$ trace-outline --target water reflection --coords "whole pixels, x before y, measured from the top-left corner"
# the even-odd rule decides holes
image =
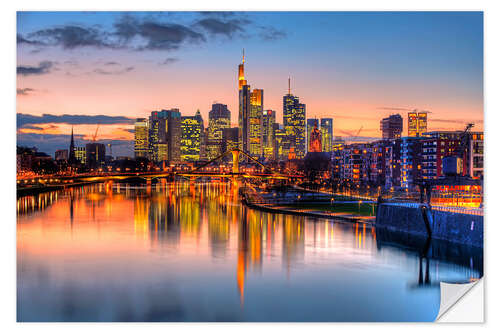
[[[218,182],[201,183],[183,182],[172,184],[163,182],[146,186],[123,183],[107,183],[75,188],[18,199],[18,320],[28,321],[340,321],[433,320],[439,308],[439,291],[436,287],[440,281],[464,282],[482,276],[482,251],[440,242],[428,242],[376,229],[362,223],[344,224],[328,220],[268,213],[250,209],[240,204],[237,184]]]

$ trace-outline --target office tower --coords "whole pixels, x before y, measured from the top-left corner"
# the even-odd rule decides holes
[[[208,159],[207,147],[208,135],[208,127],[206,128],[204,128],[202,132],[201,142],[200,153],[200,160],[203,161],[207,161]]]
[[[419,111],[415,110],[411,112],[408,112],[408,136],[411,137],[420,136],[424,133],[427,132],[427,111]]]
[[[283,97],[283,116],[284,128],[286,133],[287,139],[290,143],[290,148],[293,148],[294,156],[299,159],[303,158],[305,156],[306,148],[306,104],[301,104],[298,97],[292,95],[290,91],[290,78],[289,80],[288,94]]]
[[[263,110],[263,98],[264,98],[262,89],[254,89],[250,95],[250,102],[249,125],[249,131],[248,135],[249,147],[249,154],[254,157],[257,158],[261,157],[263,153],[262,122]]]
[[[170,110],[153,111],[149,119],[149,154],[152,161],[159,162],[167,160],[171,163],[180,162],[180,156],[181,124],[181,115],[178,109],[175,108]]]
[[[290,147],[290,142],[291,141],[287,140],[286,132],[282,125],[276,122],[273,127],[274,135],[274,159],[277,161],[283,161],[289,158],[288,157]]]
[[[74,154],[76,162],[80,164],[86,164],[86,148],[84,147],[74,147]]]
[[[222,149],[222,137],[223,129],[230,128],[230,112],[225,104],[214,103],[211,110],[209,112],[208,139],[207,142],[207,156],[209,160],[215,158],[225,152]]]
[[[105,155],[106,149],[104,144],[100,143],[93,142],[91,143],[86,144],[85,148],[86,154],[86,164],[89,168],[93,169],[97,169],[102,167],[104,165],[105,159]]]
[[[233,150],[234,149],[238,148],[238,130],[237,126],[232,128],[224,128],[223,130],[222,149],[224,152]],[[230,155],[225,159],[228,161],[232,160],[232,156]]]
[[[312,131],[315,127],[318,128],[319,128],[319,120],[316,118],[309,118],[306,123],[307,125],[306,144],[307,142],[307,151],[309,151],[310,141],[310,135]]]
[[[333,119],[331,118],[322,118],[320,122],[320,129],[322,140],[322,151],[325,152],[332,152],[333,150]]]
[[[67,149],[64,149],[60,150],[56,150],[55,152],[55,156],[54,158],[56,161],[61,160],[68,160],[68,151]]]
[[[199,109],[194,116],[185,116],[181,117],[181,161],[196,161],[200,160],[200,154],[202,141],[203,131],[203,120],[201,116]]]
[[[148,122],[146,118],[137,118],[135,124],[135,137],[134,148],[135,158],[142,157],[148,157],[148,139],[149,133]]]
[[[249,124],[250,116],[250,87],[245,79],[244,74],[244,64],[245,60],[244,55],[244,49],[243,54],[242,62],[239,66],[238,76],[239,98],[239,108],[238,121],[239,135],[238,133],[239,141],[239,148],[246,152],[249,152],[249,132],[250,122]]]
[[[264,110],[262,120],[262,131],[263,145],[262,143],[263,149],[264,157],[268,159],[274,159],[274,126],[276,122],[276,112],[272,110]]]
[[[319,130],[316,121],[313,128],[309,134],[309,147],[308,151],[311,152],[322,152],[322,142],[321,133]]]
[[[395,114],[383,119],[380,122],[380,129],[382,132],[382,139],[395,139],[400,138],[403,130],[403,119],[399,114]],[[415,122],[413,118],[412,122],[412,126],[414,126]],[[410,114],[408,118],[410,119]],[[410,120],[408,124],[410,125]],[[410,126],[408,127],[410,130]]]
[[[148,146],[148,151],[149,159],[154,162],[160,162],[161,160],[158,153],[159,151],[159,144],[166,144],[166,124],[165,119],[160,119],[158,111],[152,111],[149,120]]]

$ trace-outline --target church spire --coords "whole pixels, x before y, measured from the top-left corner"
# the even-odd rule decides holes
[[[74,139],[73,130],[73,125],[72,127],[71,134],[71,138],[70,143],[68,160],[70,164],[70,165],[76,162],[75,153]]]

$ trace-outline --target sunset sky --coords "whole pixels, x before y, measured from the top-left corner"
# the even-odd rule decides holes
[[[307,118],[334,117],[334,135],[349,137],[363,127],[360,135],[369,138],[381,137],[379,120],[393,113],[400,113],[406,122],[406,111],[396,111],[389,108],[429,110],[429,129],[463,129],[467,122],[475,122],[475,130],[483,130],[483,15],[479,12],[349,12],[128,12],[17,12],[17,95],[18,145],[37,146],[40,150],[51,154],[58,149],[68,149],[72,124],[77,135],[77,146],[86,143],[100,123],[98,139],[113,143],[113,155],[133,155],[133,118],[148,116],[152,110],[179,108],[183,115],[193,115],[199,108],[207,124],[209,110],[213,102],[228,104],[235,125],[238,115],[237,68],[244,47],[246,79],[252,87],[264,89],[264,108],[277,110],[277,120],[282,124],[282,97],[287,91],[287,79],[291,76],[292,92],[306,105]]]

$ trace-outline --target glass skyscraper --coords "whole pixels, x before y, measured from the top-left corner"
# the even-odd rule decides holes
[[[254,157],[258,158],[262,156],[263,152],[263,141],[262,134],[263,118],[262,120],[263,112],[263,99],[264,97],[262,89],[254,89],[250,95],[250,110],[248,123],[249,123],[248,133],[249,149],[249,154]]]
[[[272,110],[263,110],[262,124],[263,152],[265,158],[272,159],[274,158],[274,142],[275,138],[274,133],[274,126],[276,122],[276,112]]]
[[[293,150],[296,158],[300,159],[304,157],[306,153],[306,105],[301,103],[300,102],[298,97],[291,94],[290,89],[290,79],[289,81],[289,88],[288,93],[283,98],[283,115],[284,129],[288,140],[290,144],[290,148],[294,148]]]
[[[196,161],[200,160],[200,154],[202,141],[203,129],[203,120],[201,116],[199,109],[194,116],[185,116],[181,117],[181,161]]]
[[[137,118],[135,124],[135,133],[134,148],[135,158],[142,157],[148,157],[148,135],[149,137],[148,128],[148,122],[146,118]]]
[[[230,120],[231,116],[230,112],[225,104],[216,103],[212,105],[212,108],[209,112],[208,139],[207,137],[207,155],[208,159],[212,159],[218,156],[223,153],[222,148],[223,130],[230,127]]]
[[[321,118],[320,125],[320,130],[322,138],[322,146],[323,152],[332,152],[333,150],[333,119],[331,118]]]

